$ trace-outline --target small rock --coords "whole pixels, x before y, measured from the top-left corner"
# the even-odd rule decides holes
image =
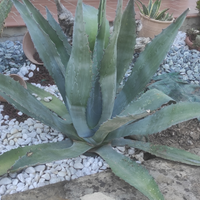
[[[45,165],[39,165],[35,167],[35,170],[38,172],[46,170],[45,169]]]
[[[23,191],[25,186],[24,183],[18,183],[16,191]]]
[[[122,152],[126,151],[125,150],[125,147],[117,147],[118,150]]]
[[[59,171],[57,175],[63,177],[67,175],[65,171],[60,171],[60,173]]]
[[[9,143],[10,146],[12,146],[16,143],[12,140],[10,140]]]
[[[43,175],[42,174],[42,178],[44,178],[46,180],[50,180],[50,175],[46,173]]]
[[[49,102],[53,99],[52,98],[50,95],[49,97],[44,97],[43,99],[45,102]]]
[[[0,188],[0,195],[4,195],[5,191],[6,193],[6,189],[5,185],[2,185]]]
[[[33,167],[29,167],[25,169],[25,172],[28,174],[34,174],[36,172],[34,168]]]
[[[18,129],[14,128],[12,129],[11,129],[10,133],[13,134],[17,133],[18,131]]]
[[[77,169],[82,169],[84,167],[82,163],[78,162],[75,162],[74,164],[74,168]]]
[[[0,185],[7,185],[12,183],[10,182],[12,182],[10,178],[4,177],[6,178],[2,178],[0,181]]]
[[[17,175],[17,177],[23,184],[25,181],[25,180],[22,173],[21,173]]]
[[[21,112],[16,113],[20,116],[22,116],[24,114]]]
[[[13,185],[17,185],[19,181],[18,179],[13,179],[12,182]]]
[[[35,129],[39,128],[43,128],[43,125],[40,123],[36,123],[34,126]]]
[[[32,64],[31,63],[30,68],[33,72],[36,68],[36,65]]]
[[[33,72],[30,72],[28,75],[29,78],[33,77],[34,73],[33,75]]]

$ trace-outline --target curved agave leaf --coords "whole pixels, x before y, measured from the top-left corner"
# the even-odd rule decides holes
[[[122,179],[128,183],[133,186],[141,192],[151,200],[164,200],[164,198],[159,189],[156,183],[153,178],[143,166],[138,164],[130,159],[121,154],[117,153],[115,150],[114,151],[110,145],[107,145],[100,148],[98,148],[95,152],[101,156],[108,164],[112,170],[114,174],[115,174]]]
[[[136,97],[139,93],[143,91],[146,86],[150,81],[153,76],[156,72],[160,64],[163,60],[176,36],[179,28],[183,22],[189,10],[188,9],[178,18],[177,18],[175,22],[174,22],[160,34],[153,39],[152,42],[147,45],[145,49],[140,55],[135,64],[131,74],[128,79],[123,88],[119,94],[116,98],[113,113],[113,117],[117,115]]]
[[[58,23],[56,21],[48,9],[49,8],[46,8],[47,18],[47,19],[49,23],[56,32],[58,36],[63,43],[63,44],[65,47],[68,54],[69,56],[71,53],[71,46],[68,41],[68,38],[64,33],[62,29]],[[66,64],[65,67],[67,66]]]
[[[183,80],[179,78],[179,74],[178,74],[170,73],[172,74],[167,74],[156,77],[156,82],[148,86],[149,89],[155,88],[163,92],[178,102],[181,101],[200,102],[200,86],[199,86],[195,84],[188,84],[188,82]]]
[[[106,0],[101,0],[103,1],[100,1],[98,17],[98,27],[99,27],[95,43],[93,54],[93,62],[92,69],[93,73],[92,88],[90,93],[90,97],[88,101],[87,108],[87,120],[89,127],[94,128],[98,123],[100,119],[102,112],[102,94],[99,81],[99,74],[100,62],[103,56],[104,50],[107,47],[109,38],[109,24],[107,19],[106,21]]]
[[[13,0],[13,2],[16,8],[20,14],[26,24],[34,44],[34,45],[38,52],[41,58],[49,72],[55,81],[61,94],[64,101],[66,102],[65,93],[65,86],[64,71],[64,67],[61,61],[61,60],[54,43],[52,43],[52,42],[48,35],[40,28],[39,24],[36,23],[32,16],[29,12],[27,8],[17,0]]]
[[[12,79],[12,78],[4,76],[5,75],[0,74],[0,95],[4,98],[11,104],[19,110],[28,115],[42,122],[47,125],[56,129],[60,131],[67,136],[73,139],[81,140],[83,140],[78,137],[74,128],[71,124],[68,124],[66,120],[63,120],[54,114],[34,97],[23,87],[17,82]]]
[[[110,40],[110,42],[106,49],[103,57],[100,66],[101,67],[99,72],[100,76],[100,85],[102,93],[102,103],[103,101],[102,109],[102,113],[101,118],[98,125],[102,124],[103,122],[108,120],[111,117],[116,93],[116,79],[117,71],[116,67],[117,49],[117,41],[120,29],[121,24],[122,8],[122,0],[118,0],[118,2],[116,16],[114,24],[114,30]]]
[[[21,169],[38,164],[41,164],[69,158],[73,158],[85,153],[86,152],[91,149],[91,146],[88,144],[84,142],[77,141],[73,141],[73,143],[71,146],[67,146],[64,148],[60,148],[56,146],[58,148],[52,148],[53,143],[47,144],[42,146],[42,148],[36,146],[36,147],[34,150],[30,149],[30,151],[28,154],[24,155],[16,161],[14,165],[9,169],[10,172],[14,172]]]
[[[88,44],[87,34],[86,36],[85,29],[83,19],[82,2],[83,1],[79,0],[77,6],[76,11],[76,15],[74,24],[73,39],[73,45],[71,54],[70,59],[67,66],[65,79],[66,95],[66,99],[68,99],[68,106],[72,120],[72,121],[77,132],[80,137],[89,137],[94,135],[88,126],[86,119],[86,110],[87,104],[89,97],[91,88],[92,76],[92,68],[91,53]]]
[[[132,0],[130,0],[124,12],[122,17],[121,26],[118,38],[117,45],[117,85],[116,87],[118,88],[121,82],[122,81],[126,71],[127,71],[132,60],[135,45],[136,41],[136,27],[135,20],[134,1]]]
[[[163,108],[155,113],[145,118],[134,123],[120,128],[115,131],[111,132],[106,139],[106,141],[109,141],[115,138],[126,137],[124,136],[134,135],[145,136],[151,134],[157,133],[162,131],[173,125],[192,119],[200,116],[200,103],[192,102],[182,102],[174,105],[167,106]]]
[[[113,146],[123,146],[127,145],[130,147],[136,148],[152,154],[165,159],[175,161],[182,163],[196,166],[200,166],[200,157],[187,151],[175,148],[162,145],[156,145],[151,143],[147,143],[139,141],[135,141],[126,139],[114,139],[111,144]]]
[[[124,125],[131,122],[132,123],[137,120],[145,117],[150,114],[148,112],[141,110],[141,111],[134,115],[122,116],[118,116],[103,123],[96,132],[92,138],[99,144],[103,142],[103,141],[110,132],[115,130]]]
[[[13,149],[0,155],[0,176],[8,172],[8,168],[9,170],[15,163],[15,162],[23,156],[28,156],[29,158],[32,154],[32,151],[34,151],[38,149],[43,149],[43,147],[46,151],[52,149],[52,150],[57,149],[55,150],[65,149],[71,147],[73,143],[70,139],[55,143],[49,143],[36,145],[30,146],[20,147],[16,149]]]
[[[40,27],[49,37],[55,45],[56,48],[60,56],[62,62],[66,69],[67,64],[69,60],[70,55],[69,55],[67,50],[64,45],[63,41],[58,37],[56,30],[54,30],[47,20],[43,17],[39,11],[31,4],[29,0],[23,0],[23,1],[26,6],[26,7],[33,18]]]
[[[29,83],[25,83],[27,84],[27,88],[31,94],[33,93],[39,95],[37,96],[41,98],[41,100],[40,102],[46,107],[54,112],[61,117],[66,120],[69,124],[72,123],[71,118],[65,106],[61,100],[60,100],[56,97],[50,93],[33,85]],[[49,102],[47,102],[43,100],[45,97],[50,97],[48,96],[52,97],[52,100]]]
[[[89,5],[83,3],[82,5],[83,7],[83,20],[85,23],[85,31],[88,36],[88,39],[90,50],[93,51],[95,43],[96,35],[97,37],[98,23],[97,17],[98,13],[98,10],[95,8]]]
[[[140,96],[137,100],[132,102],[126,107],[124,111],[120,113],[120,116],[136,113],[142,109],[144,110],[148,110],[148,112],[151,112],[159,108],[163,105],[169,103],[175,103],[175,102],[172,98],[168,96],[164,93],[156,89],[153,89],[149,90]]]

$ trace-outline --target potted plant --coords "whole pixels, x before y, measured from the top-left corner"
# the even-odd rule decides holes
[[[195,29],[188,29],[186,32],[186,37],[185,41],[187,45],[188,45],[190,49],[195,49],[199,51],[200,51],[200,31]]]
[[[166,28],[172,23],[174,18],[173,18],[172,14],[167,13],[167,11],[170,9],[168,8],[165,9],[161,11],[160,12],[161,0],[157,0],[154,2],[151,0],[149,0],[149,2],[147,6],[145,6],[140,0],[136,0],[142,5],[142,8],[136,3],[140,11],[140,15],[143,28],[142,29],[139,34],[140,37],[148,37],[153,38],[160,33],[161,33],[162,30]]]
[[[198,0],[196,3],[196,7],[200,14],[200,0]]]
[[[27,32],[24,37],[23,40],[23,50],[27,58],[33,63],[39,65],[43,65],[43,63],[39,56],[39,55],[36,49],[35,48],[31,38],[29,32]]]

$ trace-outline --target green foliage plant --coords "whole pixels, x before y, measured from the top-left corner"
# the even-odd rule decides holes
[[[4,25],[4,21],[7,17],[11,9],[13,4],[11,0],[0,0],[0,33],[2,32]]]
[[[186,34],[189,38],[189,39],[193,44],[193,48],[197,49],[197,51],[200,47],[200,31],[192,28],[191,29],[187,29]]]
[[[143,166],[115,151],[112,147],[119,146],[127,146],[140,149],[163,158],[191,165],[200,166],[200,157],[186,151],[135,140],[127,139],[129,135],[145,136],[159,132],[175,124],[198,117],[200,113],[200,103],[194,102],[182,102],[176,103],[173,99],[157,89],[144,90],[168,52],[173,41],[188,12],[188,9],[174,22],[159,35],[154,38],[146,47],[137,60],[131,73],[121,90],[118,90],[132,59],[136,37],[136,31],[134,5],[134,1],[130,0],[123,13],[122,10],[122,0],[118,0],[113,32],[110,36],[106,12],[106,0],[101,0],[97,12],[91,12],[92,17],[97,16],[98,29],[95,37],[89,37],[95,40],[93,48],[89,43],[85,28],[85,23],[91,23],[89,15],[83,22],[83,5],[81,0],[77,4],[74,26],[72,47],[68,44],[68,40],[47,8],[47,21],[28,0],[19,1],[13,0],[15,6],[25,22],[35,46],[44,64],[55,81],[62,97],[63,101],[53,96],[50,102],[43,101],[44,97],[50,94],[30,84],[27,90],[8,77],[0,75],[0,95],[22,112],[59,131],[67,137],[64,141],[53,143],[48,143],[22,147],[3,153],[0,157],[0,175],[21,170],[27,167],[58,160],[76,157],[87,152],[97,154],[105,160],[115,174],[136,188],[151,200],[164,200],[163,196],[154,180]],[[41,102],[35,98],[36,94],[41,97]]]
[[[136,3],[141,13],[142,14],[150,18],[161,21],[172,21],[173,19],[173,15],[166,12],[170,9],[168,8],[161,11],[159,11],[160,9],[161,4],[161,0],[156,0],[154,3],[153,0],[149,0],[149,2],[147,6],[145,6],[140,0],[136,0],[141,4],[142,8],[139,6],[137,2]]]
[[[198,0],[196,3],[196,7],[198,10],[200,14],[200,0]]]

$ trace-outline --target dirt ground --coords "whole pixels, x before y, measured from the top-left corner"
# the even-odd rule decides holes
[[[155,144],[160,144],[178,148],[181,148],[187,150],[196,148],[200,148],[200,123],[197,119],[193,119],[173,126],[159,133],[149,136],[149,142],[151,142]]]

